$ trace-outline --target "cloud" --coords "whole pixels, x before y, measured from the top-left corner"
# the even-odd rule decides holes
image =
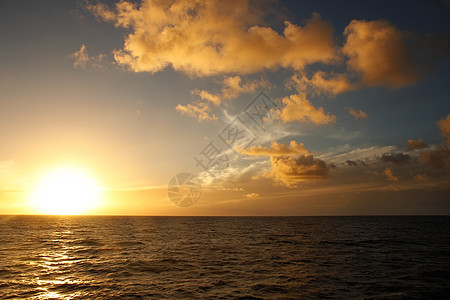
[[[400,30],[386,20],[365,21],[353,19],[344,30],[345,45],[340,49],[334,42],[333,27],[316,13],[301,26],[285,20],[283,27],[269,27],[267,20],[274,15],[277,21],[285,17],[273,10],[267,2],[246,0],[200,0],[194,1],[182,0],[164,1],[154,0],[132,1],[122,0],[110,7],[102,3],[84,5],[96,18],[126,29],[130,32],[125,38],[123,47],[113,51],[116,64],[135,72],[159,72],[169,67],[192,76],[207,76],[234,75],[227,78],[230,89],[222,89],[222,97],[233,98],[236,94],[255,89],[239,84],[239,76],[283,68],[293,70],[295,74],[290,80],[300,93],[323,94],[331,96],[361,87],[361,83],[352,83],[349,79],[355,74],[361,76],[363,84],[371,86],[381,85],[395,88],[414,83],[432,68],[436,60],[449,52],[448,38],[423,38]],[[310,77],[304,75],[305,67],[314,64],[338,67],[346,59],[348,72],[337,74],[333,71],[317,71]],[[215,103],[219,102],[212,94],[199,94],[202,98]],[[80,52],[80,66],[83,65],[83,56]]]
[[[271,171],[265,174],[265,177],[272,178],[281,184],[291,187],[295,186],[299,183],[306,181],[322,179],[327,178],[329,169],[325,162],[310,155],[305,155],[296,157],[276,156],[271,156],[270,159],[272,167]]]
[[[351,160],[347,160],[346,163],[348,166],[353,166],[357,167],[357,162]]]
[[[196,89],[191,92],[192,94],[200,96],[200,97],[202,100],[206,100],[216,105],[220,105],[221,104],[221,100],[220,96],[212,94],[209,92],[205,90],[200,90]]]
[[[295,140],[292,140],[289,145],[283,143],[279,144],[277,142],[273,142],[269,148],[262,147],[261,145],[257,146],[253,146],[248,149],[243,149],[239,148],[237,149],[240,153],[248,155],[259,156],[292,156],[302,154],[309,154],[308,150],[304,147],[303,143],[298,144]]]
[[[389,189],[390,189],[394,191],[398,191],[397,192],[401,190],[400,187],[396,186],[398,185],[392,184],[390,186],[389,184]]]
[[[336,164],[345,164],[346,161],[349,160],[355,161],[360,160],[366,163],[372,162],[379,161],[379,157],[383,154],[387,152],[394,151],[396,147],[392,146],[388,146],[380,147],[376,146],[372,146],[367,148],[359,148],[347,151],[351,149],[347,147],[340,151],[334,151],[317,156],[322,159],[327,160],[328,163],[332,162]]]
[[[220,83],[222,86],[220,93],[212,93],[208,91],[204,90],[199,90],[197,89],[192,91],[192,95],[193,94],[199,95],[202,100],[206,100],[211,102],[216,105],[220,105],[223,100],[228,100],[233,99],[237,97],[242,94],[254,93],[258,88],[264,88],[270,87],[270,83],[264,79],[245,81],[242,80],[241,76],[236,75],[234,76],[225,76],[223,80]]]
[[[384,172],[384,174],[387,178],[390,181],[394,182],[398,182],[399,180],[399,178],[395,176],[391,168],[386,168]]]
[[[439,170],[444,169],[448,166],[450,166],[450,149],[446,147],[441,147],[423,152],[420,156],[420,160],[434,169]]]
[[[345,28],[344,35],[346,39],[343,49],[343,53],[349,57],[348,63],[348,67],[361,75],[363,83],[370,86],[376,86],[380,85],[392,88],[398,88],[416,82],[428,69],[428,64],[415,53],[419,45],[414,39],[385,20],[368,21],[360,20],[352,20],[349,25]]]
[[[349,112],[353,117],[354,115],[355,120],[362,119],[368,119],[368,115],[364,112],[361,110],[356,110],[352,108],[351,109],[350,107]]]
[[[325,137],[333,139],[340,141],[348,141],[353,140],[362,136],[362,132],[358,130],[354,131],[349,131],[347,130],[343,127],[340,128],[332,131],[331,130],[331,134],[325,136]]]
[[[89,4],[85,7],[97,17],[113,23],[118,27],[128,28],[131,32],[126,38],[123,48],[115,51],[115,59],[118,64],[136,72],[158,72],[170,67],[194,76],[207,76],[234,73],[239,74],[248,74],[281,67],[300,70],[309,64],[320,62],[329,63],[337,59],[336,50],[332,33],[334,28],[315,14],[301,27],[286,20],[281,34],[270,27],[263,26],[265,14],[259,2],[234,0],[234,1],[207,0],[191,1],[186,0],[170,1],[144,0],[139,6],[130,1],[119,1],[112,10],[103,4]]]
[[[241,187],[234,187],[230,188],[224,187],[220,190],[225,191],[234,191],[236,192],[243,191],[245,190]]]
[[[417,140],[413,140],[411,139],[407,141],[407,150],[418,150],[423,149],[427,147],[427,144],[421,139]]]
[[[351,160],[346,160],[345,164],[348,166],[351,166],[358,167],[358,165],[362,165],[366,167],[367,167],[367,165],[364,161],[360,160],[355,160],[357,161]]]
[[[445,169],[450,166],[450,148],[444,145],[421,153],[420,156],[420,161],[425,164],[436,170],[440,170]],[[440,120],[437,123],[442,135],[447,139],[446,141],[447,145],[450,145],[450,113],[447,117]]]
[[[199,121],[212,120],[216,120],[219,118],[215,115],[210,113],[211,108],[210,107],[208,103],[204,102],[193,102],[195,103],[184,105],[180,104],[176,106],[176,111],[180,112],[182,114],[197,118]]]
[[[431,179],[425,174],[418,174],[414,176],[414,180],[418,183],[425,183],[430,181]]]
[[[279,113],[279,117],[284,123],[296,121],[306,123],[312,123],[318,125],[330,124],[335,122],[336,118],[333,114],[325,113],[323,107],[315,108],[311,103],[306,97],[304,93],[291,95],[282,99],[282,103],[285,105]]]
[[[235,76],[225,76],[223,80],[219,83],[223,86],[220,93],[211,93],[211,91],[195,89],[191,91],[191,94],[200,96],[200,100],[194,101],[193,103],[186,106],[182,105],[178,105],[176,108],[180,113],[195,117],[200,121],[207,120],[215,120],[218,118],[214,115],[210,115],[209,112],[211,109],[210,103],[216,106],[220,106],[223,100],[229,100],[235,98],[241,94],[246,93],[254,93],[258,88],[265,87],[270,87],[270,83],[263,79],[259,79],[247,81],[242,80],[241,76],[237,75]]]
[[[277,183],[290,187],[296,187],[299,183],[312,180],[324,179],[328,177],[329,168],[324,161],[313,157],[305,148],[302,143],[299,144],[295,141],[291,141],[289,145],[284,144],[272,143],[270,147],[265,148],[261,146],[248,148],[248,150],[242,149],[237,150],[243,154],[257,156],[270,156],[270,160],[272,169],[268,172],[264,173],[264,177],[273,179]]]
[[[293,75],[287,85],[295,87],[297,91],[302,92],[306,92],[310,94],[317,95],[322,95],[335,96],[338,94],[349,91],[353,90],[357,87],[350,83],[346,75],[344,74],[336,74],[332,73],[328,74],[322,71],[318,71],[310,78],[304,75],[301,76],[298,74]]]
[[[447,140],[446,142],[449,146],[450,144],[450,113],[447,117],[438,121],[438,127],[440,128],[442,136],[443,135]]]
[[[80,49],[69,56],[69,58],[73,60],[74,61],[73,66],[76,69],[82,69],[89,65],[96,67],[102,67],[102,64],[105,56],[104,54],[100,54],[97,56],[89,56],[87,52],[86,47],[83,43]]]
[[[230,76],[226,77],[223,81],[222,98],[227,99],[231,99],[235,98],[241,94],[246,93],[244,94],[253,93],[259,88],[271,86],[269,82],[263,79],[244,82],[242,82],[242,78],[237,75],[235,76]]]
[[[256,193],[251,193],[249,194],[248,194],[243,195],[247,198],[251,199],[255,199],[260,198],[260,194]]]
[[[412,158],[408,154],[398,153],[385,153],[380,158],[382,162],[387,162],[392,163],[398,165],[405,164],[409,162]]]

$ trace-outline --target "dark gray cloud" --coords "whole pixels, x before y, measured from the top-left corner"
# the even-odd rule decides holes
[[[410,155],[401,153],[386,153],[381,156],[381,161],[394,164],[399,165],[405,164],[411,161],[412,159]]]
[[[358,165],[362,165],[366,167],[367,167],[367,165],[364,161],[360,160],[346,160],[346,162],[344,162],[348,165],[346,166],[351,166],[358,167]]]

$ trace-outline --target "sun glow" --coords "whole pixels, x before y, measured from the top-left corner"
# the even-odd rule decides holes
[[[84,172],[80,170],[72,168],[59,168],[48,173],[38,182],[31,194],[30,199],[31,204],[37,212],[47,214],[57,214],[64,215],[83,214],[96,207],[100,204],[101,193],[100,188],[94,179],[89,176]]]

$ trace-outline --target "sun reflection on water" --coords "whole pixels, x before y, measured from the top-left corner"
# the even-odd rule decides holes
[[[55,231],[50,234],[48,241],[43,243],[43,247],[38,249],[32,254],[33,258],[29,261],[29,265],[34,269],[33,278],[25,281],[21,284],[37,286],[40,293],[33,299],[72,299],[84,294],[80,291],[74,291],[79,285],[85,283],[80,279],[73,278],[72,268],[76,268],[77,263],[83,262],[83,258],[77,257],[74,254],[77,249],[82,247],[72,245],[75,241],[74,233],[68,229],[61,231]]]

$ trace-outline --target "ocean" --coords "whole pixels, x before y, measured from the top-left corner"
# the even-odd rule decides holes
[[[320,217],[135,217],[103,216],[0,216],[0,299],[278,299],[450,299],[450,216]]]

